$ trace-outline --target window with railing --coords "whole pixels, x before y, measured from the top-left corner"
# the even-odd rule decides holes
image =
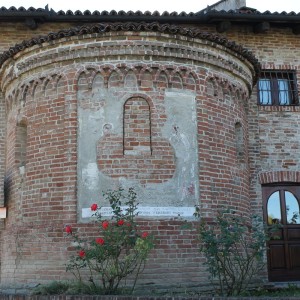
[[[295,105],[299,105],[298,94],[297,88],[296,75],[295,71],[279,70],[263,70],[259,79],[258,84],[258,103],[261,105],[287,106]]]

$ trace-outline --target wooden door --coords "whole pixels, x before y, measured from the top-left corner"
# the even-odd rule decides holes
[[[267,225],[278,224],[280,229],[268,243],[268,263],[269,281],[291,281],[300,280],[300,221],[299,212],[300,190],[300,186],[290,186],[273,186],[263,187],[264,209],[264,219]]]

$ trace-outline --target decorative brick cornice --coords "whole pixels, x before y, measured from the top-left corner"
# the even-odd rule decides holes
[[[210,33],[201,31],[196,29],[192,29],[174,25],[166,24],[159,24],[158,22],[150,23],[140,22],[142,23],[103,23],[94,25],[90,25],[73,28],[59,31],[55,33],[49,33],[48,35],[37,37],[25,41],[12,47],[7,51],[3,52],[0,56],[0,66],[8,59],[12,57],[21,51],[27,48],[60,39],[65,38],[82,35],[108,32],[115,31],[131,31],[135,32],[146,31],[151,31],[174,35],[181,35],[193,38],[203,39],[225,47],[229,49],[251,63],[254,69],[253,76],[253,83],[256,83],[260,70],[260,64],[253,54],[247,49],[240,45],[223,37]]]
[[[259,183],[262,184],[266,184],[284,182],[291,182],[300,183],[300,171],[271,171],[269,172],[262,172],[258,175],[259,177]]]

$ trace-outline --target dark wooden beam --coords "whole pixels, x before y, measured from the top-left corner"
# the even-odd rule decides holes
[[[228,31],[231,27],[231,22],[229,21],[221,21],[223,22],[218,23],[216,27],[217,32],[222,33]]]
[[[254,27],[254,33],[265,33],[270,30],[270,23],[268,22],[263,22],[256,24]]]
[[[295,25],[292,29],[294,34],[298,34],[296,35],[300,34],[300,24]]]
[[[31,29],[33,30],[37,28],[38,27],[36,21],[32,18],[27,18],[25,21],[25,25]]]

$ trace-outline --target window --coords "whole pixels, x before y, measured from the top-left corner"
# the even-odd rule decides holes
[[[289,191],[285,190],[281,191],[277,190],[268,198],[267,207],[267,221],[268,225],[275,224],[285,223],[286,224],[300,224],[300,213],[299,215],[300,210],[299,203],[297,199],[294,194]],[[284,213],[282,216],[282,209],[284,209]]]
[[[258,82],[258,100],[260,105],[276,105],[280,106],[289,105],[299,105],[295,71],[263,70],[261,74],[260,78]]]

